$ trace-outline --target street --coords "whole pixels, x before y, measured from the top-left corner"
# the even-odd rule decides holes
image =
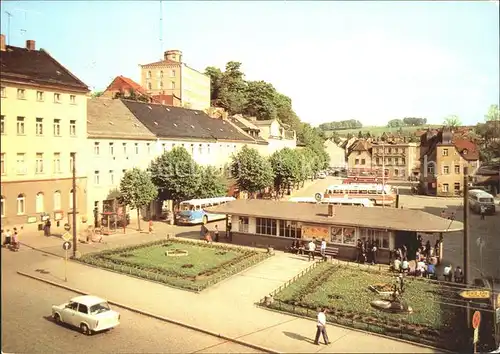
[[[17,275],[15,270],[22,264],[27,264],[30,260],[40,258],[41,254],[31,250],[15,253],[2,249],[2,351],[6,353],[68,353],[72,352],[105,353],[209,353],[213,352],[240,353],[256,353],[256,350],[229,342],[179,326],[171,324],[116,307],[113,308],[121,313],[121,324],[117,328],[90,336],[86,336],[73,329],[55,324],[51,319],[51,305],[63,303],[78,294]],[[168,306],[168,298],[163,305]]]

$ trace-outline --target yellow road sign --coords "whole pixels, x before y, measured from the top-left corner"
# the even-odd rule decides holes
[[[489,299],[491,295],[490,291],[484,290],[465,290],[459,293],[459,294],[462,298],[469,299]]]
[[[68,232],[66,232],[62,235],[62,239],[65,241],[70,241],[72,237]]]

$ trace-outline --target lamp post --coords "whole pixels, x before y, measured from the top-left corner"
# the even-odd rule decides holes
[[[72,197],[73,209],[72,213],[72,217],[73,245],[73,258],[76,258],[77,244],[77,240],[76,219],[77,221],[76,214],[77,206],[76,201],[77,203],[76,192],[76,153],[72,151],[71,156],[73,164],[72,169],[72,188],[73,192]]]

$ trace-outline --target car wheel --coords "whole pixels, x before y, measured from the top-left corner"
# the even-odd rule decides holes
[[[208,218],[205,214],[205,216],[203,216],[203,224],[207,224],[208,222]]]
[[[81,332],[85,335],[90,335],[91,333],[91,332],[87,325],[83,323],[80,326],[80,328]]]
[[[54,321],[58,324],[62,323],[61,322],[61,319],[59,314],[57,313],[55,313],[53,319],[54,317]]]

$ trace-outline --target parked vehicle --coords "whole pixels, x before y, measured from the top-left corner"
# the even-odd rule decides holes
[[[487,214],[495,214],[496,210],[494,199],[492,195],[482,190],[474,189],[469,191],[468,197],[469,203],[469,208],[476,213],[480,213],[482,207],[484,207]]]
[[[288,200],[291,202],[302,203],[321,204],[344,205],[351,206],[372,207],[374,206],[373,202],[368,199],[358,198],[324,198],[318,202],[315,197],[293,197]]]
[[[52,306],[52,316],[56,323],[64,323],[80,329],[83,334],[87,335],[113,328],[119,325],[120,315],[118,312],[112,310],[106,300],[92,295],[86,295],[73,298],[67,303]]]
[[[176,224],[196,224],[205,223],[217,220],[221,220],[226,218],[226,215],[222,214],[215,214],[206,212],[204,209],[205,208],[222,204],[232,201],[237,200],[233,197],[214,197],[216,198],[199,199],[195,199],[184,201],[180,203],[180,210],[176,216]]]
[[[324,179],[328,176],[324,173],[326,172],[319,172],[317,176],[318,176],[319,179]]]
[[[328,187],[323,194],[318,193],[317,197],[322,198],[345,198],[368,199],[376,205],[392,205],[396,199],[396,195],[393,189],[390,185],[374,184],[341,184],[337,185],[332,185]]]

